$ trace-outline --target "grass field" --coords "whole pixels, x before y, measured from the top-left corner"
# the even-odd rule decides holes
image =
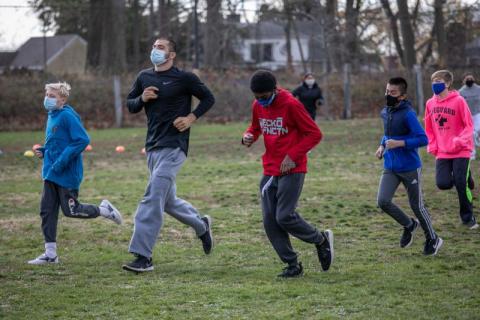
[[[401,229],[391,218],[381,213],[375,202],[381,164],[373,156],[381,133],[380,120],[320,122],[325,139],[310,155],[310,168],[299,205],[299,211],[308,220],[321,228],[331,228],[335,233],[336,260],[328,273],[322,273],[313,246],[294,239],[293,243],[305,267],[305,277],[291,280],[277,280],[276,275],[283,267],[264,234],[257,190],[261,171],[262,142],[247,150],[238,143],[246,124],[212,125],[199,124],[192,131],[190,154],[177,179],[178,194],[215,219],[213,230],[218,245],[211,256],[205,256],[193,231],[168,216],[154,252],[155,272],[142,275],[127,273],[120,266],[132,258],[127,251],[136,207],[143,194],[147,179],[146,159],[140,153],[146,128],[96,131],[90,131],[94,151],[84,155],[85,176],[79,195],[82,201],[94,204],[107,197],[122,211],[126,223],[120,227],[101,218],[88,221],[60,217],[58,237],[60,264],[52,266],[30,266],[25,263],[42,252],[43,246],[38,210],[41,191],[41,160],[23,157],[22,152],[43,140],[43,132],[0,133],[0,237],[0,319],[479,319],[480,287],[480,232],[466,230],[460,224],[455,191],[441,192],[434,186],[434,161],[423,149],[425,197],[437,231],[446,241],[437,257],[424,257],[421,231],[410,249],[400,249],[398,245]],[[394,200],[406,208],[408,203],[402,186]],[[126,146],[126,153],[117,154],[112,151],[119,144]],[[474,169],[478,178],[478,169],[475,162]]]

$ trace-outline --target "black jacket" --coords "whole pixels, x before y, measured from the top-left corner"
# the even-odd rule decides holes
[[[303,83],[293,91],[292,94],[299,99],[299,100],[305,107],[307,111],[313,119],[315,119],[316,111],[316,104],[317,100],[323,101],[322,92],[320,88],[315,82],[311,89],[304,83]]]
[[[182,71],[175,67],[170,69],[162,72],[157,72],[152,68],[141,71],[138,75],[127,98],[127,106],[130,113],[137,113],[144,109],[147,117],[148,124],[148,128],[145,147],[147,152],[157,148],[166,147],[175,148],[180,147],[187,155],[188,151],[189,137],[190,129],[183,132],[178,131],[173,125],[173,121],[178,117],[186,116],[191,112],[192,95],[201,101],[193,112],[198,119],[212,107],[215,101],[213,95],[210,91],[200,80],[194,73]],[[140,99],[145,87],[154,86],[160,90],[157,92],[158,98],[145,103]]]

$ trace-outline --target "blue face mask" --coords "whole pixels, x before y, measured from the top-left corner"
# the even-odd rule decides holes
[[[438,95],[445,90],[446,86],[445,83],[433,83],[432,86],[432,90],[436,96],[437,95]]]
[[[155,65],[159,65],[164,64],[167,60],[167,55],[165,51],[154,48],[153,48],[151,52],[150,58],[152,63]]]
[[[266,107],[270,106],[274,99],[276,95],[274,92],[271,97],[267,99],[257,99],[257,102],[264,107]]]
[[[51,111],[57,109],[57,99],[55,98],[45,97],[44,102],[44,106],[47,111]]]

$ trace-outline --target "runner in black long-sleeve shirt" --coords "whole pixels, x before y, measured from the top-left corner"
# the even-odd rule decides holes
[[[127,98],[127,105],[130,113],[136,113],[144,109],[147,116],[148,126],[146,141],[146,147],[148,166],[150,173],[150,179],[144,196],[137,209],[134,225],[134,231],[130,244],[129,251],[136,256],[135,260],[123,266],[125,270],[137,272],[153,271],[152,256],[153,248],[163,223],[163,212],[166,212],[183,223],[191,226],[202,241],[204,252],[209,255],[213,247],[213,239],[211,231],[212,219],[208,216],[201,217],[196,209],[189,203],[177,197],[175,181],[176,175],[185,160],[188,151],[189,129],[193,123],[213,106],[214,98],[209,89],[192,73],[182,71],[172,65],[175,58],[175,43],[169,38],[158,38],[153,45],[150,57],[154,67],[140,72]],[[201,101],[192,113],[191,108],[192,95]]]
[[[136,113],[144,109],[148,119],[148,129],[146,141],[146,152],[150,151],[160,147],[171,147],[173,148],[180,147],[186,154],[188,150],[189,130],[180,131],[175,127],[174,122],[178,117],[186,117],[188,116],[198,118],[208,111],[214,105],[214,98],[211,92],[200,80],[196,75],[190,72],[185,72],[173,66],[165,71],[156,71],[153,67],[140,72],[127,98],[127,107],[131,113]],[[142,99],[142,94],[147,88],[151,89],[157,97],[144,103]],[[200,103],[195,110],[191,113],[191,105],[192,95],[199,99]]]

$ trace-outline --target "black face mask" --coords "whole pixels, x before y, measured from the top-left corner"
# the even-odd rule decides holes
[[[386,105],[390,107],[393,107],[397,105],[399,101],[398,98],[399,97],[394,97],[390,95],[385,95]]]
[[[469,87],[472,87],[475,82],[474,80],[468,80],[466,82],[465,80],[465,84]]]

